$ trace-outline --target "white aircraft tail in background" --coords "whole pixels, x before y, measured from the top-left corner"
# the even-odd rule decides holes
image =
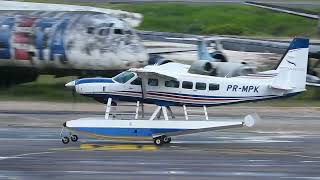
[[[271,87],[279,89],[288,90],[292,90],[296,92],[304,91],[306,86],[306,77],[307,71],[308,57],[309,39],[297,38],[292,41],[287,51],[284,55],[276,69],[278,73],[277,77],[272,81]]]

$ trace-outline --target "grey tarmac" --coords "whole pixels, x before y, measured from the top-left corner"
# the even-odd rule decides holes
[[[59,135],[61,128],[59,124],[69,119],[92,116],[101,116],[100,112],[91,111],[75,114],[71,112],[55,111],[18,111],[14,112],[8,110],[0,112],[0,179],[118,179],[241,179],[320,179],[320,130],[319,110],[315,108],[289,108],[283,109],[269,108],[252,108],[236,107],[234,113],[230,109],[218,108],[209,110],[212,116],[217,115],[216,118],[228,120],[236,118],[236,113],[242,112],[239,116],[253,110],[261,113],[261,120],[254,128],[246,128],[223,130],[205,133],[174,137],[171,144],[160,147],[154,146],[152,142],[146,141],[133,141],[97,140],[81,136],[78,142],[63,145]]]

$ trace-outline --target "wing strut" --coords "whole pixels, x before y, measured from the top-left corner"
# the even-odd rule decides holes
[[[144,119],[144,102],[146,91],[146,83],[147,79],[145,77],[141,77],[142,82],[141,85],[141,99],[142,97],[141,102],[142,119],[143,117]]]

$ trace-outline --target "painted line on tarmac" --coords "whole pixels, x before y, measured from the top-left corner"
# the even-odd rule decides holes
[[[153,145],[149,145],[131,144],[115,144],[109,145],[111,144],[106,145],[96,144],[81,144],[80,147],[81,150],[98,151],[106,151],[119,150],[123,150],[127,151],[128,150],[135,151],[139,150],[146,151],[154,151],[159,149],[157,146]]]
[[[46,154],[55,153],[55,151],[45,151],[43,152],[27,153],[21,154],[10,156],[4,157],[0,157],[0,160],[13,159],[18,158],[22,158],[27,156],[36,155]]]

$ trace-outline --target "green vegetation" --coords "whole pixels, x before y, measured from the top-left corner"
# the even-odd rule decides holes
[[[196,34],[212,34],[235,35],[258,36],[275,36],[282,37],[305,36],[316,36],[316,31],[317,21],[282,13],[278,13],[245,5],[201,4],[162,3],[130,4],[87,3],[78,3],[76,4],[106,8],[120,9],[127,11],[140,13],[144,15],[144,19],[139,29],[146,30],[173,32],[189,33]],[[59,0],[51,1],[51,3],[62,3],[65,1]],[[37,2],[49,2],[49,1],[39,0],[33,0]]]
[[[264,36],[284,36],[289,37],[298,35],[311,36],[315,36],[317,22],[300,17],[284,14],[242,5],[194,5],[172,4],[144,4],[142,5],[118,5],[119,9],[124,9],[130,11],[141,13],[144,15],[144,20],[140,28],[147,30],[152,30],[178,32],[200,34],[214,34],[237,35]]]
[[[17,85],[10,88],[0,88],[0,100],[29,100],[52,101],[67,101],[71,102],[75,100],[75,101],[86,102],[91,100],[91,99],[78,95],[73,97],[71,89],[65,87],[65,83],[77,78],[73,77],[55,78],[52,76],[44,75],[38,78],[35,82],[28,83]]]

